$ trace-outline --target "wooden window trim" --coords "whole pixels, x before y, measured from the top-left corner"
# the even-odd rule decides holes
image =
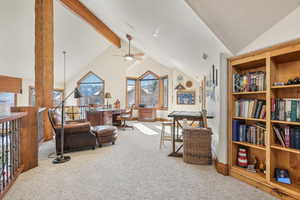
[[[162,76],[160,80],[161,81],[160,85],[161,85],[160,91],[161,99],[160,106],[161,104],[161,110],[168,110],[169,105],[169,82],[168,75],[164,76]],[[167,92],[168,94],[167,93],[168,97],[168,104],[167,104],[168,106],[165,107],[164,104],[164,96],[165,98],[164,93],[164,80],[167,79],[168,81],[168,86],[167,90],[168,88]]]
[[[160,110],[168,110],[168,107],[164,107],[164,88],[163,81],[164,79],[168,79],[168,75],[162,76],[161,77],[151,71],[146,71],[145,73],[138,77],[126,77],[126,85],[125,89],[126,93],[125,96],[126,108],[128,108],[128,101],[127,86],[128,88],[127,81],[130,80],[136,80],[136,90],[135,95],[136,93],[135,105],[135,109],[138,109],[138,106],[141,102],[140,90],[141,88],[141,80],[148,75],[151,74],[155,76],[159,82],[159,98],[158,105],[153,109]],[[168,88],[168,94],[169,92],[169,86]],[[169,103],[168,104],[169,106]]]
[[[87,73],[81,78],[77,81],[77,88],[79,88],[80,84],[81,81],[85,79],[85,78],[91,74],[95,75],[96,76],[100,79],[103,80],[103,89],[104,89],[103,93],[105,94],[105,80],[103,79],[95,73],[92,71],[90,71]],[[76,102],[79,107],[80,105],[80,99],[76,99]],[[105,100],[104,103],[105,105]]]
[[[33,105],[30,105],[31,99],[32,101],[32,97],[31,90],[36,88],[33,86],[29,86],[29,91],[28,92],[29,94],[28,99],[28,103],[31,107]],[[63,93],[62,99],[64,99],[65,94],[64,93],[64,89],[59,88],[55,88],[55,89],[52,90],[54,91],[58,91]]]
[[[129,109],[128,100],[128,91],[127,93],[128,85],[128,80],[134,80],[136,81],[135,84],[135,104],[134,109],[136,109],[138,104],[137,101],[137,95],[138,97],[137,93],[137,78],[133,77],[126,77],[125,84],[126,87],[125,88],[126,93],[125,94],[125,105],[126,109]]]

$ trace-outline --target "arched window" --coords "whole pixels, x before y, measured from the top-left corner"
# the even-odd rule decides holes
[[[149,71],[139,78],[140,82],[140,104],[142,104],[148,107],[157,107],[159,103],[159,93],[160,89],[159,84],[159,77],[155,74],[152,72]]]
[[[148,71],[139,77],[127,77],[126,82],[126,106],[131,107],[134,103],[137,107],[139,106],[143,106],[147,107],[160,109],[164,110],[168,109],[169,94],[169,90],[168,75],[160,77],[151,71]]]
[[[104,80],[102,79],[92,72],[90,72],[82,78],[78,83],[78,88],[82,95],[82,98],[79,99],[79,105],[101,104],[104,104]]]

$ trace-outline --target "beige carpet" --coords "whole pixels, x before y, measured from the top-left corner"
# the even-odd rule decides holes
[[[60,165],[53,165],[47,155],[54,150],[54,146],[52,142],[44,143],[41,148],[39,167],[22,174],[6,196],[5,200],[225,200],[265,200],[274,199],[273,197],[257,189],[230,177],[225,177],[216,173],[212,166],[201,166],[185,164],[180,158],[171,158],[167,156],[171,149],[169,145],[161,150],[159,148],[159,130],[157,124],[145,123],[147,124],[136,123],[135,130],[119,131],[120,135],[115,145],[84,151],[68,154],[73,157],[70,162]]]

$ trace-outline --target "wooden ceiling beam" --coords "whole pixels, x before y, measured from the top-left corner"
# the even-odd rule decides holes
[[[119,48],[121,48],[121,39],[107,26],[98,18],[82,3],[78,0],[59,0],[72,11],[83,19],[93,27],[95,28],[97,32],[98,32],[102,35],[113,44]]]

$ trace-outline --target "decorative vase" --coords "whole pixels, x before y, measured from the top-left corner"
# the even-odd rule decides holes
[[[238,166],[245,168],[247,168],[248,164],[247,154],[247,150],[244,148],[239,148],[238,155],[238,163],[237,161]]]

